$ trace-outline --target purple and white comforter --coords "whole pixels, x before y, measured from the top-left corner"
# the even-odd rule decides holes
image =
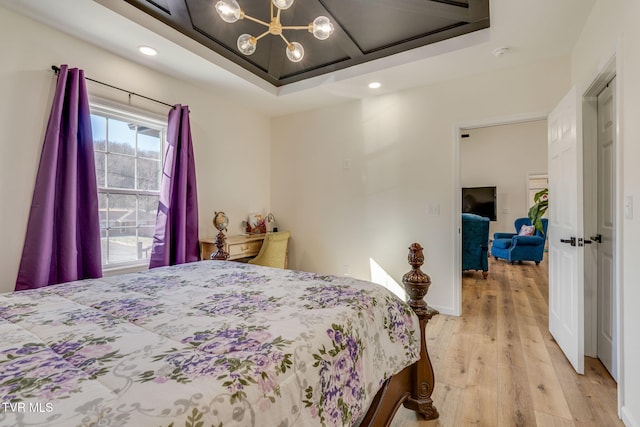
[[[232,262],[204,261],[131,274],[62,284],[38,290],[0,295],[0,426],[173,426],[352,426],[368,407],[383,381],[419,358],[419,322],[410,308],[381,286],[349,278],[267,268]]]

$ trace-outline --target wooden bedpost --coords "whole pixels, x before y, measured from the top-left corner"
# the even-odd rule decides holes
[[[417,243],[413,243],[409,248],[408,262],[412,266],[412,270],[404,275],[402,281],[409,298],[408,303],[418,316],[421,346],[420,353],[420,359],[386,381],[375,397],[368,411],[363,418],[360,427],[368,426],[377,427],[388,427],[401,404],[417,413],[427,420],[436,419],[439,415],[437,410],[433,405],[431,397],[434,387],[434,373],[427,350],[425,330],[428,320],[439,312],[428,306],[424,298],[431,283],[429,276],[420,270],[424,261],[423,248]]]
[[[412,270],[404,275],[402,281],[409,298],[408,303],[419,317],[421,338],[421,359],[415,364],[409,367],[413,372],[411,376],[413,383],[410,397],[403,402],[404,406],[417,412],[428,420],[438,418],[439,414],[432,401],[431,396],[434,386],[434,373],[427,350],[425,330],[428,322],[438,311],[428,306],[424,299],[431,283],[429,276],[422,272],[420,268],[424,262],[423,248],[417,243],[413,243],[409,248],[408,262],[412,266]]]

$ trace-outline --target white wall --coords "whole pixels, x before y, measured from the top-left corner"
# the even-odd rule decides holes
[[[637,163],[640,158],[640,119],[640,52],[638,48],[640,44],[640,2],[620,0],[598,0],[572,54],[572,82],[583,92],[617,51],[617,94],[619,98],[619,136],[620,164],[622,179],[620,191],[621,198],[631,197],[637,207],[631,218],[621,217],[621,257],[622,273],[617,282],[622,289],[622,297],[619,302],[623,315],[621,361],[619,384],[622,398],[621,416],[627,426],[640,426],[640,366],[637,362],[640,358],[640,342],[637,337],[637,326],[640,322],[640,313],[637,308],[640,303],[640,287],[637,282],[640,275],[640,247],[637,242],[640,235],[639,211],[640,201],[640,170]],[[624,213],[624,206],[622,202],[616,207],[620,213]]]
[[[0,212],[0,292],[13,290],[17,273],[42,143],[51,104],[56,77],[49,66],[63,64],[84,69],[87,76],[166,102],[189,105],[197,172],[200,236],[210,236],[215,233],[211,221],[214,210],[225,210],[230,218],[230,233],[237,233],[248,212],[268,212],[270,195],[270,123],[267,118],[251,111],[234,106],[233,102],[174,78],[155,72],[0,7],[0,50],[3,65],[0,69],[0,197],[2,204]],[[121,102],[127,102],[127,95],[93,83],[88,83],[89,93]],[[131,104],[166,115],[168,110],[163,106],[133,97]]]
[[[470,137],[460,139],[460,183],[462,187],[497,186],[497,220],[490,223],[490,239],[494,232],[513,232],[515,219],[528,216],[528,204],[527,181],[528,175],[534,173],[547,173],[547,123],[545,119],[536,121],[478,128],[462,131]]]
[[[272,126],[272,208],[282,227],[292,231],[291,265],[295,268],[338,274],[348,273],[356,277],[370,279],[370,258],[398,282],[409,268],[406,260],[407,248],[415,240],[426,248],[425,270],[431,277],[432,283],[427,300],[444,312],[455,313],[453,282],[459,268],[454,261],[455,224],[459,217],[454,211],[458,193],[456,186],[456,146],[458,139],[454,133],[456,124],[491,118],[550,111],[569,86],[569,59],[564,58],[532,65],[492,72],[413,90],[370,98],[275,119]],[[428,205],[439,209],[439,215],[427,215]]]

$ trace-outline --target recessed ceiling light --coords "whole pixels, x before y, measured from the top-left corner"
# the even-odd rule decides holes
[[[371,89],[377,89],[381,87],[381,83],[377,82],[372,82],[368,84],[368,87]]]
[[[149,56],[153,56],[157,55],[157,51],[153,48],[148,46],[139,46],[139,51],[143,54]]]

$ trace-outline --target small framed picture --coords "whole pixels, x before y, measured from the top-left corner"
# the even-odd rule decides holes
[[[249,214],[247,223],[248,227],[248,232],[253,234],[264,233],[265,227],[265,223],[262,214],[257,213]]]

